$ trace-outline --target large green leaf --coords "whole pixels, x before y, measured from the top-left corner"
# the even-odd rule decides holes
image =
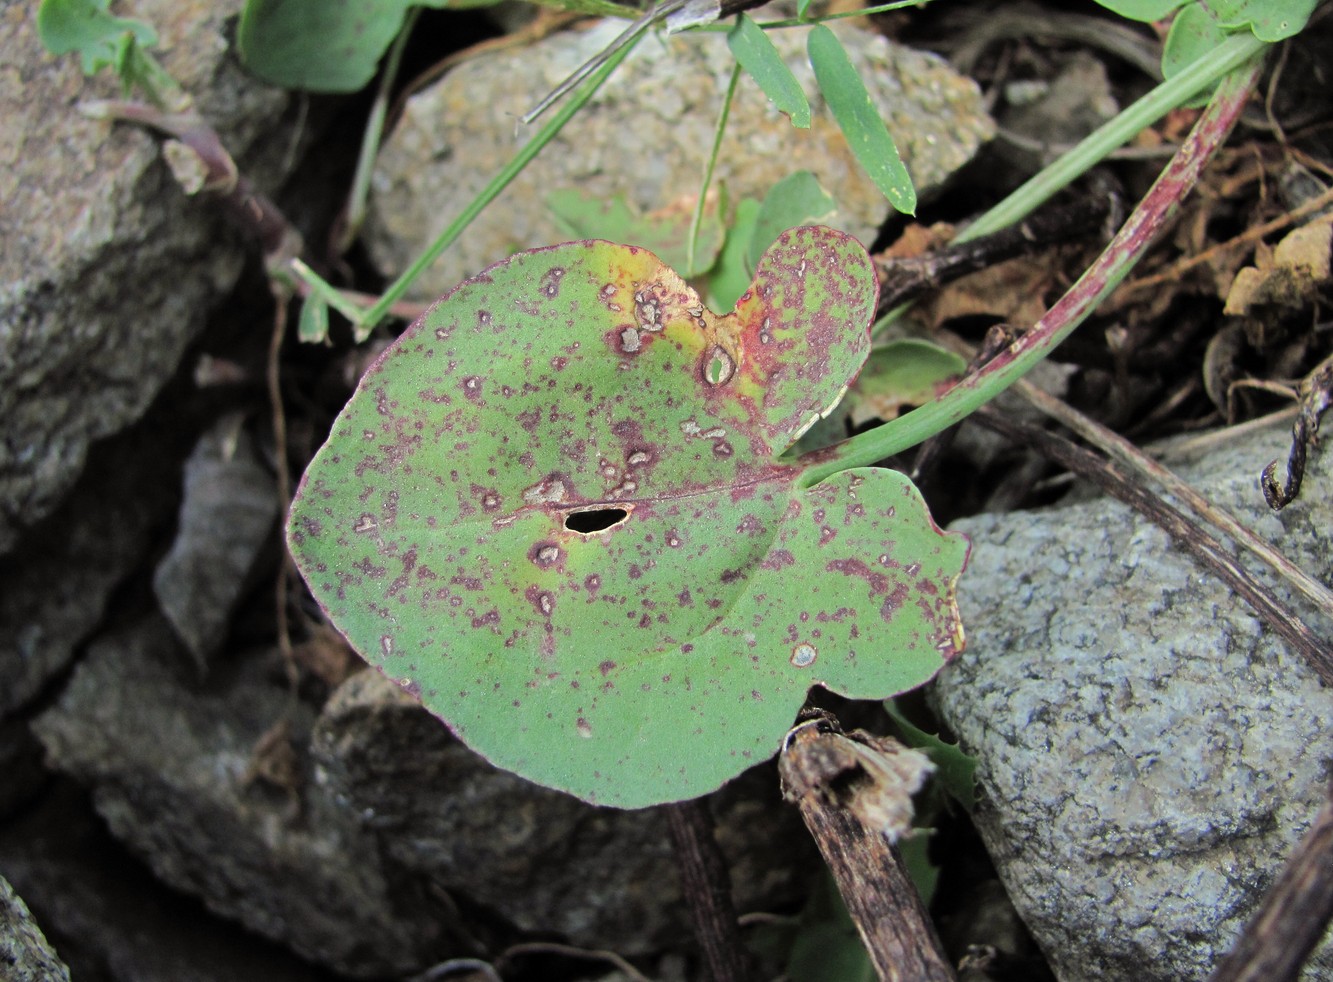
[[[521,253],[459,286],[402,336],[368,372],[308,470],[292,510],[289,544],[316,597],[355,647],[494,763],[591,801],[628,807],[698,796],[773,753],[811,686],[819,684],[854,698],[881,698],[926,681],[962,644],[952,587],[966,559],[966,540],[934,527],[914,486],[895,471],[856,468],[804,488],[802,460],[779,457],[804,429],[836,402],[866,356],[877,288],[871,260],[854,240],[828,228],[799,228],[785,233],[765,256],[732,315],[713,316],[678,275],[645,250],[592,240]]]
[[[247,0],[237,28],[237,46],[243,64],[258,77],[284,87],[323,92],[346,92],[359,90],[370,81],[384,52],[402,27],[410,0]]]
[[[347,92],[359,90],[373,77],[379,61],[402,26],[409,7],[455,8],[485,6],[499,0],[247,0],[238,23],[237,42],[240,58],[248,70],[268,82],[290,88],[324,92]],[[537,0],[555,8],[605,16],[632,16],[634,11],[609,0]]]

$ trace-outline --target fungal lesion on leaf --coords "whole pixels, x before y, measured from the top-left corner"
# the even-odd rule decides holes
[[[624,523],[629,514],[629,508],[608,506],[600,506],[593,508],[586,508],[566,513],[564,524],[565,529],[585,535],[595,534],[607,531]]]

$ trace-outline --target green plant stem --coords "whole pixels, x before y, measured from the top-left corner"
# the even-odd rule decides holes
[[[359,324],[364,309],[347,298],[338,290],[321,277],[299,258],[293,258],[288,262],[286,270],[274,271],[271,275],[274,279],[284,282],[301,293],[321,300],[350,320],[354,325]],[[298,281],[305,284],[307,290],[300,290],[297,285]],[[358,334],[358,340],[365,339]]]
[[[1100,127],[981,216],[956,237],[955,242],[964,242],[990,234],[1021,220],[1144,129],[1265,49],[1267,45],[1248,31],[1231,36],[1211,54],[1164,82]],[[880,317],[872,329],[872,335],[877,335],[911,308],[911,304],[901,304]]]
[[[338,253],[344,252],[355,239],[364,220],[371,178],[382,141],[393,83],[397,76],[406,44],[420,12],[420,7],[410,7],[407,12],[403,25],[391,46],[385,59],[374,102],[368,116],[348,199],[345,223],[337,244]]]
[[[455,242],[468,226],[548,144],[583,105],[587,103],[606,80],[635,47],[637,39],[617,52],[594,72],[587,79],[534,136],[516,154],[480,193],[469,202],[455,219],[385,291],[374,305],[358,321],[358,329],[364,333],[373,330],[422,273],[446,249]]]
[[[812,453],[800,483],[807,488],[842,470],[869,465],[918,444],[959,421],[1007,388],[1047,355],[1085,319],[1134,267],[1163,226],[1169,221],[1211,157],[1220,148],[1241,113],[1261,68],[1261,47],[1222,81],[1185,142],[1100,256],[1033,328],[979,371],[964,378],[939,399],[837,445]]]
[[[711,183],[721,144],[725,134],[731,108],[741,72],[741,66],[738,61],[733,67],[723,100],[709,157],[706,163],[698,199],[692,217],[687,240],[685,275],[694,274],[697,238],[705,210],[708,191]]]
[[[956,241],[963,242],[994,232],[1020,220],[1154,122],[1253,59],[1268,47],[1267,43],[1259,40],[1248,30],[1231,36],[1206,57],[1200,58],[1178,74],[1162,83],[1103,125],[984,214],[957,237]]]

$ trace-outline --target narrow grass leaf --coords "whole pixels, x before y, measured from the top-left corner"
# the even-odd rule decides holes
[[[915,214],[916,194],[910,176],[902,162],[894,142],[845,50],[831,29],[821,24],[812,29],[807,43],[809,56],[820,90],[859,163],[896,210],[910,215]]]
[[[750,18],[742,12],[736,24],[728,34],[728,44],[736,60],[755,81],[778,110],[789,117],[793,125],[799,128],[808,128],[811,123],[810,107],[805,92],[766,33]]]

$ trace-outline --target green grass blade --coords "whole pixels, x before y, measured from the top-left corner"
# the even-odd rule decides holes
[[[362,316],[357,326],[360,334],[368,334],[388,313],[393,304],[403,297],[411,285],[440,254],[457,240],[471,223],[546,146],[583,105],[587,103],[635,46],[632,42],[617,52],[594,72],[533,137],[464,209],[430,246],[387,288],[377,303]]]

